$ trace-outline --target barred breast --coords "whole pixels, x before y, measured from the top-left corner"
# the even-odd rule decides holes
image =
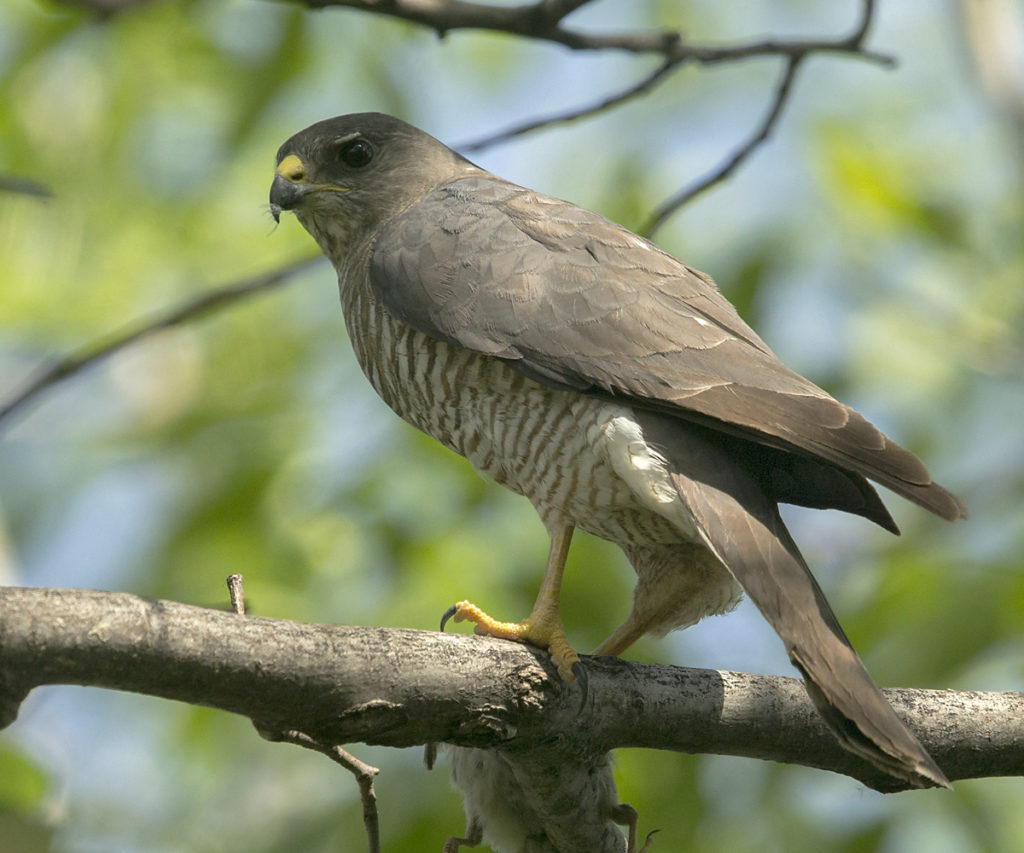
[[[628,477],[633,462],[617,463],[615,450],[630,440],[620,435],[623,419],[629,420],[630,407],[543,387],[500,361],[432,339],[395,319],[368,290],[349,289],[342,283],[342,299],[346,325],[359,365],[379,395],[400,417],[470,461],[478,471],[531,500],[546,525],[559,524],[567,520],[579,528],[621,545],[638,540],[653,544],[679,542],[690,531],[680,530],[680,519],[672,520],[645,503]]]
[[[339,274],[343,313],[357,361],[377,393],[403,419],[470,461],[479,472],[529,499],[550,532],[571,525],[620,546],[637,574],[632,610],[624,623],[595,651],[617,655],[644,634],[660,635],[695,623],[707,615],[726,612],[737,603],[742,591],[732,576],[697,537],[693,518],[668,476],[666,461],[645,441],[631,407],[542,386],[498,360],[430,338],[393,317],[365,284],[367,276]]]

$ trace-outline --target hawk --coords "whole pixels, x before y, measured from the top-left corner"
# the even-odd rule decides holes
[[[573,531],[579,528],[620,546],[637,574],[631,613],[595,653],[618,655],[644,634],[662,635],[733,607],[745,591],[781,638],[819,712],[842,745],[886,772],[915,786],[949,786],[946,777],[887,702],[854,651],[778,513],[779,502],[856,513],[897,534],[897,527],[869,479],[949,521],[967,517],[962,502],[934,482],[920,459],[882,434],[866,419],[781,363],[705,275],[626,229],[590,211],[511,183],[481,169],[427,134],[393,117],[371,113],[328,118],[292,136],[279,150],[270,196],[271,213],[292,210],[336,269],[346,327],[361,368],[379,395],[400,417],[471,461],[477,470],[532,501],[552,540],[542,586],[531,614],[520,623],[497,622],[468,602],[458,603],[454,618],[474,620],[477,631],[547,647],[566,681],[580,670],[557,609],[561,578]]]

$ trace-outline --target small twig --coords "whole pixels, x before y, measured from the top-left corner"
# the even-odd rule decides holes
[[[296,730],[277,733],[259,732],[262,736],[269,740],[290,743],[321,753],[337,763],[353,774],[358,784],[363,810],[363,819],[367,834],[369,853],[380,853],[380,840],[379,823],[374,786],[374,778],[379,773],[379,769],[361,761],[337,745],[324,744],[304,733]]]
[[[325,744],[298,730],[290,730],[278,732],[266,730],[257,725],[257,730],[262,737],[273,742],[284,742],[297,745],[319,752],[339,764],[354,775],[358,785],[363,809],[363,818],[368,837],[369,853],[380,853],[379,822],[376,807],[376,796],[373,784],[374,777],[379,773],[379,769],[364,763],[337,745]],[[226,578],[233,613],[240,615],[245,615],[243,576],[239,573],[233,573]]]
[[[444,32],[458,28],[493,29],[533,38],[554,40],[579,49],[618,47],[636,52],[659,52],[666,60],[638,83],[588,106],[525,123],[460,147],[469,152],[546,127],[600,113],[654,88],[675,68],[687,61],[714,63],[764,55],[780,55],[787,58],[785,71],[766,117],[751,138],[720,167],[671,198],[655,211],[641,232],[650,236],[666,219],[693,198],[731,175],[770,135],[787,100],[798,68],[805,57],[817,52],[841,52],[891,65],[893,59],[864,49],[864,43],[873,20],[875,0],[864,0],[859,24],[849,36],[833,40],[762,41],[729,47],[702,47],[685,44],[678,33],[636,34],[593,36],[570,33],[559,26],[562,18],[586,4],[587,0],[539,0],[533,4],[505,7],[454,0],[443,3],[427,0],[305,0],[310,7],[338,5],[411,20]],[[226,306],[246,296],[275,287],[320,259],[315,258],[206,294],[138,328],[96,341],[55,361],[0,407],[0,428],[4,420],[56,384],[154,332],[174,326]]]
[[[649,91],[680,64],[680,60],[666,60],[660,66],[636,83],[616,94],[610,95],[586,106],[541,118],[531,120],[496,133],[455,147],[462,151],[477,151],[531,132],[558,124],[568,123],[603,112]]]
[[[64,5],[70,7],[78,7],[94,12],[99,20],[106,20],[117,14],[153,1],[151,0],[58,0]]]
[[[542,0],[541,4],[545,9],[550,20],[557,21],[567,16],[577,9],[594,1],[592,0]]]
[[[658,207],[639,233],[649,237],[675,212],[694,198],[727,178],[762,144],[768,139],[781,114],[792,88],[792,84],[803,57],[798,55],[788,60],[782,77],[776,89],[770,108],[762,121],[748,140],[717,168],[675,195]]]
[[[675,212],[700,194],[729,177],[753,152],[769,138],[789,97],[796,74],[803,60],[812,53],[824,50],[842,50],[889,65],[895,63],[891,57],[866,51],[864,45],[874,19],[875,0],[864,0],[859,21],[852,32],[846,37],[830,43],[820,42],[792,42],[787,45],[765,42],[758,46],[751,45],[746,48],[760,54],[768,52],[769,47],[786,48],[778,51],[788,57],[784,71],[766,115],[755,131],[745,143],[717,168],[669,199],[656,210],[639,233],[649,237]]]
[[[243,577],[240,573],[233,573],[226,578],[232,610],[236,615],[244,615],[245,611]]]
[[[497,133],[457,146],[462,151],[473,152],[542,129],[595,115],[648,92],[660,83],[671,71],[688,61],[698,61],[708,64],[756,56],[781,55],[787,58],[783,73],[767,113],[748,140],[717,168],[670,198],[654,211],[640,233],[650,236],[672,215],[700,194],[726,179],[769,138],[791,93],[793,82],[803,59],[815,52],[843,51],[888,65],[894,64],[891,57],[865,50],[864,44],[873,21],[875,0],[864,0],[860,19],[852,32],[843,38],[833,40],[779,41],[768,40],[727,48],[708,48],[686,45],[679,36],[661,65],[637,83],[620,92],[583,107],[526,122]]]
[[[118,352],[128,346],[156,332],[170,328],[222,309],[243,299],[272,289],[286,282],[323,259],[316,255],[252,278],[244,279],[203,294],[130,330],[112,333],[96,340],[54,361],[50,366],[45,368],[21,390],[0,407],[0,424],[14,413],[33,401],[47,389]]]
[[[620,49],[635,53],[659,53],[665,58],[661,66],[634,86],[588,106],[530,121],[457,147],[464,151],[475,151],[544,128],[595,115],[652,89],[673,69],[686,62],[712,64],[764,56],[779,56],[786,59],[785,69],[767,115],[747,142],[717,169],[669,199],[655,211],[640,233],[651,236],[671,215],[695,197],[730,176],[770,135],[790,94],[794,78],[804,58],[815,53],[840,53],[890,66],[894,64],[894,57],[867,49],[865,43],[875,15],[875,0],[863,0],[857,25],[848,35],[833,39],[762,40],[728,47],[687,44],[679,32],[658,32],[591,34],[568,30],[561,26],[561,19],[584,4],[587,0],[544,0],[516,6],[497,6],[460,0],[387,0],[304,0],[310,7],[341,6],[399,18],[432,28],[442,35],[457,29],[491,30],[536,39],[556,42],[576,50]]]
[[[864,0],[861,11],[861,18],[853,32],[848,36],[848,41],[854,49],[861,49],[867,37],[873,22],[875,12],[876,0]]]
[[[31,196],[44,199],[53,197],[54,193],[51,189],[42,183],[32,178],[8,174],[0,174],[0,191]]]

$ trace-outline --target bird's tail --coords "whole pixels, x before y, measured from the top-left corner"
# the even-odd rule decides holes
[[[896,714],[855,653],[781,518],[777,506],[750,472],[738,465],[700,429],[653,415],[639,415],[646,439],[661,450],[670,464],[676,488],[688,507],[705,543],[729,570],[782,639],[792,662],[802,672],[810,698],[842,746],[889,774],[919,787],[949,786],[948,780],[914,735]]]

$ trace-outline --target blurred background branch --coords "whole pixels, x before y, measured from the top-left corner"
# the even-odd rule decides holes
[[[34,179],[26,177],[6,174],[0,174],[0,192],[16,193],[44,199],[52,197],[53,193],[49,188]]]
[[[113,332],[57,359],[44,368],[19,391],[6,400],[0,401],[0,431],[7,425],[3,422],[30,405],[42,394],[58,383],[71,379],[87,368],[92,367],[128,346],[143,340],[152,334],[191,322],[226,309],[241,300],[280,287],[322,260],[321,255],[314,255],[260,275],[217,287],[130,328]]]
[[[569,29],[563,26],[563,19],[588,3],[553,3],[541,0],[535,3],[507,6],[451,0],[444,2],[431,0],[301,0],[312,8],[345,7],[398,18],[435,30],[442,37],[458,30],[487,30],[533,39],[551,41],[575,50],[620,50],[633,53],[658,53],[675,62],[686,61],[713,63],[766,55],[801,56],[814,52],[834,52],[858,54],[873,61],[892,62],[889,57],[866,49],[863,44],[874,13],[875,0],[862,0],[860,22],[851,35],[838,39],[757,40],[734,46],[704,46],[687,43],[679,31],[624,32],[595,33]]]

